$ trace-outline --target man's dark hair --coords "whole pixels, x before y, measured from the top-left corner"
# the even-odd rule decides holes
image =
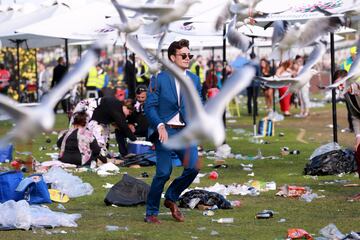
[[[59,64],[63,62],[64,62],[64,58],[63,57],[59,57],[57,61]]]
[[[168,59],[171,60],[170,56],[172,55],[176,55],[176,50],[185,47],[189,48],[189,41],[185,39],[180,39],[182,40],[172,42],[169,47],[168,50]]]
[[[84,111],[80,112],[75,113],[74,118],[73,125],[76,125],[85,126],[87,122],[87,113]]]
[[[125,99],[123,102],[123,106],[125,106],[128,110],[133,111],[134,111],[134,102],[133,100],[129,98],[130,99]]]
[[[147,92],[147,88],[146,85],[140,85],[136,88],[136,92],[135,90],[136,94],[141,94],[143,92]]]

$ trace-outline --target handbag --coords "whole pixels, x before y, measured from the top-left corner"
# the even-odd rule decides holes
[[[23,199],[24,195],[23,193],[17,192],[15,191],[18,185],[22,180],[23,178],[23,174],[22,172],[13,170],[14,171],[9,171],[1,173],[0,174],[0,203],[3,203],[9,200],[13,200],[17,201]]]
[[[24,199],[30,204],[34,204],[51,203],[50,195],[48,189],[47,185],[43,179],[42,174],[34,174],[22,180],[19,184],[16,189],[17,192],[22,192],[24,196]]]

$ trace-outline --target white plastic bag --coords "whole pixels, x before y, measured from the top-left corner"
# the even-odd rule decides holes
[[[75,176],[67,172],[61,168],[59,167],[52,167],[48,172],[43,175],[43,177],[46,183],[51,183],[52,188],[60,191],[72,198],[78,197],[86,195],[91,195],[93,191],[93,187],[88,183],[83,183],[83,181],[77,176]]]

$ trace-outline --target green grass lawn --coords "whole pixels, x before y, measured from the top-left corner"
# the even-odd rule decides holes
[[[280,239],[286,236],[288,228],[302,228],[315,236],[319,236],[319,230],[330,223],[334,223],[343,233],[353,231],[360,231],[360,216],[359,212],[360,202],[348,202],[346,198],[360,192],[360,187],[345,187],[341,184],[324,184],[324,182],[338,179],[347,180],[351,183],[360,183],[358,178],[351,174],[342,177],[334,176],[320,176],[316,179],[303,176],[303,169],[314,149],[332,140],[332,129],[326,126],[332,123],[330,109],[329,105],[321,108],[313,109],[310,116],[305,119],[287,118],[283,121],[276,123],[275,129],[276,133],[274,137],[269,137],[265,139],[270,144],[256,144],[249,141],[249,134],[253,129],[251,116],[244,115],[239,118],[230,118],[237,121],[227,123],[227,143],[231,146],[233,154],[256,155],[259,148],[265,156],[271,155],[280,156],[280,148],[286,146],[300,151],[300,155],[289,155],[276,160],[265,160],[245,161],[234,159],[225,159],[229,167],[218,169],[219,177],[217,182],[223,184],[237,183],[242,184],[252,179],[263,181],[275,181],[278,187],[287,184],[303,186],[308,186],[317,194],[326,196],[308,203],[295,199],[291,199],[275,196],[276,191],[265,192],[256,197],[246,196],[229,196],[228,200],[241,200],[241,207],[230,210],[217,210],[212,217],[204,216],[200,210],[184,210],[186,221],[182,223],[176,223],[168,213],[168,209],[161,207],[161,213],[159,217],[162,222],[159,226],[143,223],[145,206],[131,207],[116,207],[105,206],[103,200],[107,191],[102,185],[106,183],[114,184],[122,178],[122,174],[103,178],[89,172],[76,174],[94,187],[94,192],[91,196],[87,196],[71,199],[69,203],[64,204],[66,213],[79,213],[83,216],[77,221],[79,226],[75,228],[58,228],[48,231],[65,230],[67,234],[53,233],[49,235],[40,230],[32,231],[14,231],[0,232],[0,239],[127,239]],[[56,141],[56,135],[52,134],[46,135],[39,134],[37,138],[28,144],[16,145],[16,151],[32,151],[35,158],[41,161],[50,160],[44,153],[51,152],[51,147]],[[150,184],[155,167],[148,167],[139,169],[121,168],[121,173],[127,173],[138,178],[144,170],[149,173],[150,178],[144,180]],[[339,132],[339,142],[342,146],[349,147],[353,146],[354,138],[353,134]],[[346,108],[341,104],[338,108],[338,119],[339,129],[347,127],[346,118]],[[255,219],[256,213],[265,209],[271,209],[278,213],[271,219]],[[65,115],[58,115],[55,130],[58,131],[66,128],[67,122]],[[255,176],[250,178],[240,165],[242,163],[253,163]],[[234,217],[234,223],[228,224],[213,223],[211,218],[216,219],[223,217]],[[194,184],[190,187],[202,187],[214,185],[216,182],[203,177],[200,184]],[[121,230],[112,232],[106,231],[106,225],[115,225],[128,228],[128,231]],[[214,161],[205,158],[201,173],[209,173],[214,168],[206,166]],[[8,122],[0,122],[0,135],[13,125]],[[240,135],[236,134],[231,129],[244,128],[248,133]],[[171,180],[181,173],[182,168],[176,168],[173,172]],[[57,203],[49,204],[50,209],[57,211]],[[302,142],[296,139],[302,131]],[[40,151],[40,146],[45,146],[47,150]],[[279,137],[278,132],[283,132],[285,136]],[[47,137],[51,139],[51,143],[46,142]],[[281,219],[286,219],[286,222],[277,222]],[[212,235],[212,231],[216,231],[218,235]],[[211,146],[204,146],[209,150]],[[265,115],[260,111],[260,116]]]

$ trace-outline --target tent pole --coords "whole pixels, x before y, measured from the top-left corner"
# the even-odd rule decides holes
[[[69,54],[68,43],[68,39],[65,39],[65,56],[66,64],[66,68],[69,69]]]
[[[227,64],[226,55],[226,22],[223,26],[223,49],[222,47],[223,53],[223,62],[222,79],[222,85],[221,83],[222,87],[225,82],[227,77],[226,74],[226,68]],[[226,109],[223,115],[223,123],[226,130]],[[223,144],[225,144],[226,143],[226,139],[225,139]]]
[[[335,89],[332,89],[332,109],[333,127],[333,140],[334,142],[338,142],[337,131],[337,122],[336,103],[336,93]],[[330,33],[330,46],[331,64],[331,82],[334,83],[335,81],[334,77],[335,69],[335,62],[334,43],[334,33]]]
[[[39,102],[40,102],[39,89],[39,82],[38,69],[37,54],[37,50],[35,47],[34,51],[35,51],[34,53],[35,57],[34,55],[35,59],[35,66],[36,82],[36,101]]]
[[[80,82],[80,98],[83,99],[84,97],[84,89],[85,85],[84,87],[85,81],[84,83],[85,79],[82,79]],[[81,61],[82,53],[82,45],[78,45],[78,52],[79,58]]]
[[[17,81],[18,79],[17,84],[17,91],[19,98],[20,101],[20,54],[19,49],[21,41],[22,40],[16,40],[16,47],[17,63]]]
[[[256,136],[257,129],[256,122],[256,113],[257,109],[255,108],[256,100],[255,94],[256,94],[255,82],[255,78],[253,78],[252,83],[252,102],[253,100],[252,107],[253,123],[253,136]],[[254,49],[254,37],[251,37],[252,41],[252,46],[251,55],[253,55],[255,54]]]

